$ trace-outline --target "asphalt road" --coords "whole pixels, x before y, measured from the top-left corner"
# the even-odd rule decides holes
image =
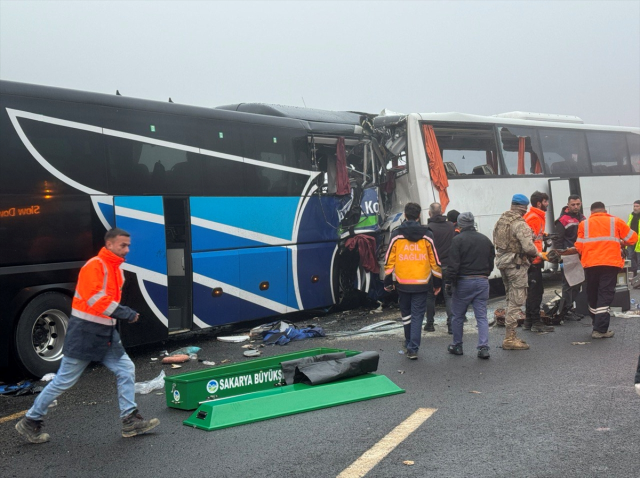
[[[336,477],[417,410],[423,408],[437,410],[403,441],[396,438],[395,447],[372,468],[367,477],[511,477],[640,477],[640,398],[633,392],[633,378],[640,348],[640,319],[612,318],[613,339],[591,340],[589,319],[568,323],[545,335],[519,331],[532,346],[529,351],[503,351],[500,346],[505,329],[495,327],[490,331],[491,359],[483,361],[476,358],[473,318],[466,327],[465,356],[452,356],[445,351],[450,339],[442,325],[444,312],[439,311],[437,333],[424,333],[418,361],[410,361],[400,353],[400,332],[322,338],[263,348],[263,357],[314,347],[332,347],[380,352],[380,370],[407,393],[210,432],[181,425],[190,413],[167,408],[163,394],[138,395],[138,406],[145,417],[157,417],[162,421],[156,432],[126,440],[120,437],[115,381],[109,371],[99,366],[90,367],[76,387],[62,396],[47,417],[45,430],[53,436],[49,443],[40,445],[25,444],[15,432],[12,415],[28,409],[34,397],[0,398],[0,474],[4,477],[136,476],[141,477],[259,476]],[[154,378],[163,367],[168,375],[204,368],[200,362],[190,362],[178,371],[151,361],[162,350],[191,345],[202,347],[199,357],[219,362],[226,359],[236,362],[245,360],[240,345],[217,342],[207,334],[131,352],[139,381]],[[393,310],[377,314],[363,311],[325,316],[317,321],[331,334],[399,315]],[[631,294],[640,301],[640,290]],[[499,300],[492,303],[492,309],[500,305]]]

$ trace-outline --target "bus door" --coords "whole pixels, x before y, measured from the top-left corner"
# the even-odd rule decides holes
[[[114,197],[116,226],[125,230],[131,234],[132,245],[123,268],[127,273],[127,280],[123,294],[123,303],[140,312],[141,320],[136,324],[121,324],[124,342],[149,343],[166,338],[169,332],[184,330],[190,321],[187,299],[179,291],[188,289],[181,286],[185,279],[183,263],[180,259],[180,253],[168,248],[180,249],[175,230],[180,228],[173,222],[181,220],[179,214],[175,213],[177,203],[185,200],[153,196],[143,197]],[[182,230],[187,227],[183,223]]]
[[[568,178],[566,179],[550,179],[549,184],[550,206],[549,210],[551,214],[551,218],[547,217],[547,223],[552,225],[560,215],[564,206],[566,206],[568,202],[568,197],[573,194],[580,195],[580,187],[579,178]]]

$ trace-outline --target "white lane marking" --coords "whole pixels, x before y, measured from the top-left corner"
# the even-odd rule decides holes
[[[437,409],[429,408],[420,408],[390,432],[371,448],[362,455],[353,463],[347,468],[339,474],[337,478],[360,478],[365,476],[370,471],[383,459],[390,453],[403,441],[437,411]]]

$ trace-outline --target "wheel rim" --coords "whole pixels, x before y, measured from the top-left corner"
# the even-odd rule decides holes
[[[57,309],[51,309],[40,314],[34,323],[32,330],[32,342],[35,353],[43,360],[51,362],[59,360],[62,356],[62,350],[67,331],[68,317],[65,313]]]

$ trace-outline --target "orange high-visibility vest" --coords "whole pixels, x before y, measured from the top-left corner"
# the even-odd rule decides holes
[[[72,315],[80,319],[104,325],[115,325],[116,320],[110,317],[120,303],[124,278],[124,274],[120,267],[124,260],[103,247],[97,256],[89,260],[82,268],[80,272],[72,305]]]
[[[624,261],[621,255],[621,245],[634,245],[638,239],[637,234],[621,219],[606,213],[593,213],[589,218],[579,224],[578,229],[578,234],[575,246],[581,257],[583,267],[605,266],[624,267]]]

